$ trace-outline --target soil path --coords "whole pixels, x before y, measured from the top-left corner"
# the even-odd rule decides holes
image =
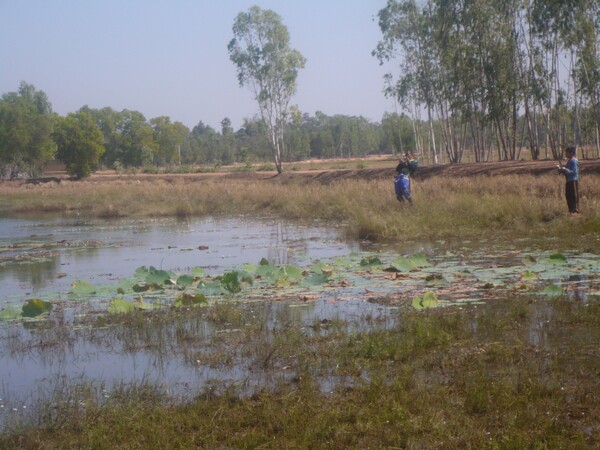
[[[271,179],[281,181],[296,181],[317,182],[325,184],[346,179],[374,179],[391,178],[395,173],[395,166],[392,162],[391,167],[366,169],[331,169],[296,171],[285,171],[278,177],[275,172],[229,172],[178,174],[144,174],[120,175],[113,173],[95,173],[88,180],[98,182],[120,179],[125,180],[153,180],[151,179],[198,181],[214,178],[244,179],[249,180]],[[451,164],[420,166],[414,177],[418,179],[424,179],[435,176],[446,177],[460,177],[510,175],[523,175],[538,176],[556,173],[556,161],[546,160],[542,161],[518,161],[483,163]],[[600,159],[580,160],[582,176],[593,174],[600,174]]]

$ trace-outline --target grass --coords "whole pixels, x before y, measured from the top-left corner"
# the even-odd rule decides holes
[[[570,242],[582,235],[593,248],[598,248],[597,240],[585,238],[600,231],[600,177],[588,176],[582,188],[581,217],[573,218],[567,216],[562,182],[553,176],[530,177],[516,176],[479,177],[464,178],[435,178],[414,181],[414,206],[410,208],[395,201],[390,180],[344,180],[325,185],[313,182],[294,181],[210,178],[199,181],[167,180],[138,181],[116,180],[105,182],[90,181],[19,187],[0,185],[0,210],[10,214],[35,212],[69,214],[106,218],[171,216],[182,218],[228,214],[272,214],[295,220],[343,223],[349,238],[386,242],[477,235],[492,233],[496,235],[554,236]]]
[[[33,422],[15,423],[0,434],[0,448],[340,448],[598,448],[600,444],[600,364],[600,304],[592,294],[584,301],[570,298],[542,299],[534,297],[496,298],[478,306],[455,307],[420,312],[399,308],[392,325],[383,326],[365,316],[357,319],[369,326],[353,327],[343,319],[302,323],[289,308],[276,308],[271,304],[220,303],[204,308],[81,318],[76,331],[70,327],[52,328],[42,323],[29,330],[35,342],[26,340],[27,333],[9,333],[6,345],[10,352],[40,354],[87,339],[94,343],[107,342],[125,352],[147,351],[160,357],[177,355],[186,363],[233,369],[241,364],[256,378],[240,384],[227,384],[203,390],[187,403],[166,395],[159,387],[145,384],[119,386],[100,396],[103,386],[69,385],[58,391],[51,403],[40,406]],[[0,185],[0,211],[10,214],[38,212],[109,218],[171,216],[186,218],[208,215],[269,214],[296,220],[344,226],[349,238],[388,242],[487,237],[492,243],[539,238],[541,248],[547,249],[546,239],[552,238],[552,250],[600,251],[600,177],[589,175],[582,186],[582,217],[567,216],[562,181],[552,176],[529,177],[509,176],[415,180],[413,208],[396,202],[390,180],[343,180],[328,185],[295,181],[210,178],[192,182],[177,180],[85,182],[30,186]]]
[[[277,331],[257,326],[262,320],[256,306],[232,305],[214,310],[196,310],[217,327],[240,326],[241,332],[220,335],[224,341],[216,343],[221,361],[233,360],[241,349],[253,349],[264,370],[290,373],[271,389],[258,388],[248,395],[233,385],[217,391],[205,390],[189,403],[174,402],[152,386],[141,385],[116,388],[103,403],[94,400],[88,386],[79,387],[80,400],[60,408],[60,412],[41,417],[37,426],[24,426],[0,435],[0,448],[340,448],[596,448],[600,443],[598,363],[600,303],[578,303],[564,298],[546,300],[517,298],[492,301],[481,307],[454,308],[423,313],[402,311],[398,324],[390,328],[348,333],[343,325],[307,328],[290,317],[279,317]],[[112,326],[123,330],[141,327],[125,317]],[[333,377],[339,381],[335,388],[323,390],[323,380]],[[180,322],[182,318],[162,317],[162,324]]]

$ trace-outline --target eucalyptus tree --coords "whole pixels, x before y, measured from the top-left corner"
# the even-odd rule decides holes
[[[284,137],[285,123],[288,113],[289,103],[297,88],[296,82],[299,70],[304,67],[306,60],[297,50],[291,48],[289,33],[280,16],[272,10],[264,10],[255,5],[246,12],[239,13],[235,19],[232,30],[234,36],[227,46],[231,60],[236,66],[240,86],[249,85],[258,104],[261,118],[266,124],[269,135],[269,140],[278,173],[282,172],[285,153],[285,141]]]
[[[0,100],[0,178],[6,177],[13,178],[23,173],[34,176],[41,172],[45,163],[53,158],[56,148],[51,136],[55,119],[50,102],[43,91],[38,91],[33,85],[21,82],[18,92],[5,93]]]
[[[399,70],[401,74],[395,84],[391,82],[391,76],[387,77],[387,94],[396,97],[404,106],[412,103],[413,119],[417,121],[420,105],[426,108],[429,134],[429,147],[434,164],[438,162],[438,155],[434,130],[434,111],[438,84],[440,80],[437,69],[438,65],[432,27],[433,23],[431,19],[432,9],[432,2],[427,0],[423,6],[419,5],[416,0],[388,0],[387,6],[380,10],[378,15],[382,38],[373,53],[381,63],[394,60],[399,60]]]

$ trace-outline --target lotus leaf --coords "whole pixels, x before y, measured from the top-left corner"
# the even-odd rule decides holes
[[[177,278],[176,283],[178,287],[183,288],[190,286],[194,282],[194,278],[192,276],[186,275],[182,275]]]
[[[322,263],[315,263],[310,267],[309,271],[312,273],[319,274],[323,274],[330,277],[333,272],[333,268],[330,264]]]
[[[147,284],[137,284],[132,287],[132,290],[137,293],[141,292],[158,291],[164,291],[163,287],[156,283],[151,283]]]
[[[328,277],[326,275],[322,274],[311,274],[303,279],[300,284],[304,287],[310,287],[321,286],[326,284],[330,281]]]
[[[408,272],[415,269],[425,267],[432,266],[423,255],[414,255],[409,257],[401,256],[392,261],[391,266],[395,269],[402,272]]]
[[[205,275],[205,271],[203,268],[199,267],[195,267],[191,269],[191,274],[195,277],[201,277]]]
[[[422,297],[418,297],[413,298],[412,305],[415,309],[420,310],[437,307],[439,303],[438,299],[435,293],[431,291],[427,291]]]
[[[71,283],[71,293],[77,295],[91,295],[96,293],[96,287],[90,283],[82,280],[78,280]]]
[[[370,268],[382,265],[382,263],[380,259],[376,256],[370,255],[372,256],[367,256],[361,259],[359,263],[361,267],[365,267]]]
[[[567,257],[564,255],[557,253],[553,254],[552,254],[547,258],[546,258],[544,262],[548,264],[561,265],[563,265],[567,263]]]
[[[49,313],[53,307],[52,303],[38,299],[30,299],[22,308],[22,317],[36,317],[45,313]]]
[[[204,281],[200,282],[196,290],[197,294],[202,294],[206,296],[217,295],[221,295],[227,293],[218,279],[213,281]]]
[[[521,279],[524,281],[535,281],[539,279],[539,275],[533,272],[529,271],[524,271],[526,272],[521,273]]]
[[[171,273],[163,270],[158,270],[151,268],[148,273],[145,279],[147,284],[153,284],[153,283],[161,285],[167,283],[167,281],[171,280]]]
[[[120,298],[116,298],[111,301],[107,309],[110,314],[121,314],[133,312],[135,309],[135,305],[125,300]]]
[[[187,307],[200,305],[207,304],[207,300],[204,294],[197,294],[193,295],[184,293],[175,300],[174,307]]]
[[[280,268],[280,272],[285,278],[290,280],[291,281],[297,280],[303,277],[303,269],[299,267],[291,265],[285,265]]]
[[[13,308],[9,307],[0,312],[0,320],[4,320],[8,321],[15,320],[21,318],[22,314],[22,312]]]
[[[220,280],[222,285],[225,289],[231,293],[239,293],[242,289],[237,270],[223,274],[225,275],[216,278]]]

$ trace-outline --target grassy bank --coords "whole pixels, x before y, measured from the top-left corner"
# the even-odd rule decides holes
[[[395,200],[391,180],[347,180],[326,184],[297,181],[208,178],[196,181],[170,180],[135,181],[115,180],[108,182],[83,181],[39,186],[22,186],[0,185],[0,210],[10,214],[39,212],[76,214],[100,218],[176,216],[181,218],[227,214],[274,214],[282,217],[308,221],[321,220],[347,223],[348,237],[390,242],[413,238],[467,237],[480,234],[555,237],[566,238],[592,234],[600,231],[600,176],[587,176],[581,190],[581,217],[568,218],[561,179],[555,176],[512,176],[451,178],[433,178],[414,181],[414,206],[410,209]]]
[[[102,406],[91,399],[69,397],[41,418],[36,427],[24,427],[0,436],[0,448],[274,448],[596,448],[600,443],[600,395],[598,353],[600,341],[600,303],[588,304],[563,298],[552,300],[516,298],[488,302],[485,306],[448,309],[418,313],[404,310],[396,327],[348,333],[342,323],[314,323],[308,328],[292,321],[280,321],[275,334],[259,324],[241,304],[213,310],[196,311],[221,326],[239,327],[239,333],[220,333],[220,364],[234,357],[240,348],[253,349],[259,363],[293,374],[288,381],[270,390],[257,390],[252,396],[240,395],[234,386],[217,394],[207,389],[188,405],[173,403],[150,387],[116,389]],[[126,339],[148,328],[147,315],[142,327],[135,315],[119,317],[111,326],[125,333]],[[157,331],[183,318],[161,315]],[[322,389],[329,376],[343,381],[334,390]]]

